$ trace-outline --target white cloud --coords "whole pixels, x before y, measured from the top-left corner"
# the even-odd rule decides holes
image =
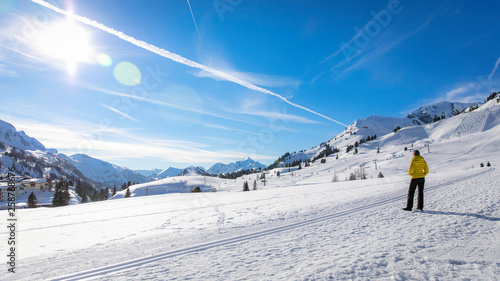
[[[224,130],[236,132],[242,133],[256,135],[260,135],[257,133],[253,132],[239,129],[231,128],[224,126],[214,124],[210,124],[202,122],[197,122],[197,123],[206,127],[214,128]]]
[[[153,159],[177,163],[206,163],[223,161],[228,162],[234,161],[248,156],[248,152],[228,150],[218,151],[210,150],[210,145],[204,142],[197,142],[180,140],[158,139],[139,136],[132,134],[127,130],[111,128],[100,129],[100,125],[78,120],[68,120],[69,125],[44,123],[33,120],[14,118],[7,116],[2,116],[7,122],[11,122],[19,130],[24,130],[28,135],[36,138],[48,148],[57,148],[60,152],[70,155],[78,153],[83,153],[107,161],[123,159]],[[274,159],[266,155],[252,155],[259,159]]]
[[[195,108],[171,102],[166,102],[145,97],[142,97],[131,95],[93,86],[84,85],[80,85],[81,87],[109,95],[118,96],[137,100],[148,103],[166,107],[178,109],[196,113],[204,114],[215,117],[227,120],[239,122],[259,127],[264,125],[252,122],[248,120],[225,116],[219,113],[215,113],[204,109]],[[261,104],[261,101],[249,100],[245,100],[243,107],[237,110],[228,108],[221,109],[221,110],[229,113],[249,115],[263,117],[272,120],[279,120],[289,122],[312,124],[319,124],[320,122],[303,117],[283,113],[273,112],[258,111],[251,108]],[[297,131],[286,127],[287,131],[297,132]],[[235,130],[230,128],[226,128],[226,130]],[[223,125],[218,127],[222,129]]]
[[[471,89],[474,85],[475,84],[470,83],[464,86],[461,86],[452,90],[448,91],[445,95],[446,99],[450,101],[455,99],[456,98],[460,95],[465,93]]]
[[[472,83],[467,83],[459,85],[450,90],[447,91],[439,96],[434,102],[440,101],[461,102],[467,103],[472,102],[482,101],[485,97],[484,93],[480,90],[481,86],[479,83],[474,83],[470,82]]]
[[[319,124],[320,122],[306,118],[299,116],[288,114],[276,112],[272,112],[258,111],[253,112],[247,111],[249,112],[240,112],[240,113],[248,115],[258,116],[263,117],[274,120],[280,120],[288,122],[302,123],[307,124]]]
[[[0,64],[0,77],[19,77],[18,73],[17,72],[13,70],[8,68],[6,65],[2,64]]]

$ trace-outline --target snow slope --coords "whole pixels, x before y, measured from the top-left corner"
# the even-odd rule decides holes
[[[423,106],[409,113],[406,118],[412,120],[412,123],[419,125],[432,123],[434,118],[444,116],[447,118],[452,117],[471,107],[476,105],[478,103],[468,103],[452,102],[442,101],[429,105]]]
[[[27,207],[28,198],[32,192],[35,194],[36,200],[39,204],[46,205],[51,205],[55,192],[56,191],[51,191],[45,190],[40,192],[40,190],[26,188],[26,194],[17,197],[16,207],[23,208]],[[69,189],[70,197],[69,204],[72,205],[81,204],[81,197],[77,195],[73,186],[70,186]],[[0,206],[8,207],[8,202],[0,202]]]
[[[445,120],[454,119],[458,113],[465,111],[472,106],[477,105],[474,103],[468,103],[448,102],[444,101],[433,104],[423,106],[411,112],[405,117],[396,117],[372,116],[362,119],[358,119],[347,127],[344,132],[339,134],[330,140],[316,147],[290,155],[281,165],[285,165],[300,160],[312,159],[325,149],[324,144],[337,148],[344,152],[348,145],[352,145],[368,137],[378,136],[379,137],[390,133],[398,127],[403,128],[412,127],[421,125],[432,124],[434,117],[446,116]]]
[[[183,169],[176,168],[172,167],[170,167],[152,176],[155,178],[159,179],[169,177],[176,176],[183,172],[185,170]]]
[[[0,142],[4,142],[2,143],[13,146],[23,150],[39,150],[46,151],[45,146],[35,139],[26,135],[23,131],[17,131],[13,125],[4,121],[0,120]]]
[[[500,172],[496,167],[500,158],[499,104],[489,103],[478,110],[490,110],[483,129],[471,129],[456,137],[453,133],[466,116],[461,115],[428,125],[406,128],[361,145],[357,155],[342,154],[338,160],[332,154],[323,165],[317,162],[301,170],[280,168],[268,172],[266,186],[259,181],[257,191],[241,192],[243,182],[254,180],[257,175],[250,175],[234,180],[207,178],[207,185],[217,185],[218,192],[165,194],[153,196],[143,196],[49,209],[20,210],[18,214],[21,227],[19,231],[18,274],[2,274],[3,280],[78,280],[89,278],[100,280],[135,280],[142,279],[165,280],[474,280],[497,280],[500,275]],[[429,164],[431,173],[426,177],[426,184],[424,212],[405,212],[401,210],[405,203],[408,183],[407,169],[413,149],[419,149]],[[362,166],[366,171],[368,180],[345,181],[345,177]],[[173,178],[197,181],[204,184],[204,176]],[[479,168],[479,162],[492,161],[493,168]],[[6,240],[7,230],[0,228],[0,239]],[[339,177],[339,182],[331,182],[335,175]],[[381,171],[385,178],[376,178]],[[373,159],[378,159],[376,170]],[[380,146],[380,154],[375,148]]]
[[[101,188],[103,184],[112,188],[115,185],[120,186],[125,182],[145,182],[151,179],[131,170],[126,168],[117,166],[110,163],[81,154],[74,155],[70,158],[54,149],[46,149],[44,145],[34,138],[30,137],[23,131],[17,131],[13,125],[4,121],[0,120],[0,161],[2,165],[0,167],[0,174],[6,174],[9,167],[15,162],[18,174],[28,175],[35,178],[42,177],[50,177],[53,179],[63,177],[73,181],[80,180],[85,183],[96,188]]]
[[[127,168],[115,165],[89,156],[84,154],[75,154],[70,157],[74,165],[87,177],[95,181],[100,182],[111,188],[114,186],[120,187],[124,183],[128,182],[128,181],[141,183],[149,181],[149,178]]]

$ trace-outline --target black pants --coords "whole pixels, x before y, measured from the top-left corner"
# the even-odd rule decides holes
[[[406,209],[412,209],[413,207],[414,194],[416,190],[417,186],[418,188],[418,198],[417,209],[423,209],[424,205],[424,192],[423,194],[424,188],[425,178],[417,178],[411,180],[408,193]]]

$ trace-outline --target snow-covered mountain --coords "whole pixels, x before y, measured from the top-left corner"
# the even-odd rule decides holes
[[[149,181],[149,178],[145,176],[127,168],[112,164],[108,162],[94,158],[84,154],[75,154],[70,157],[74,165],[87,177],[95,181],[100,182],[109,187],[115,186],[120,187],[124,183],[129,182],[127,181],[142,183]]]
[[[183,169],[176,168],[172,167],[170,167],[166,169],[161,171],[154,175],[152,176],[155,178],[159,179],[163,178],[176,176],[180,174],[185,170]]]
[[[477,104],[478,103],[463,103],[442,101],[440,102],[424,106],[412,111],[405,117],[386,117],[374,115],[364,119],[358,119],[346,128],[346,132],[350,134],[353,133],[361,134],[365,138],[370,135],[384,135],[391,132],[398,127],[402,128],[415,125],[423,125],[433,123],[435,118],[441,118],[443,115],[446,118],[452,117],[469,108]],[[346,135],[343,133],[339,135]]]
[[[44,145],[34,138],[27,135],[22,131],[17,131],[13,125],[4,121],[0,120],[0,174],[6,174],[8,168],[14,164],[16,167],[16,174],[27,175],[34,178],[44,177],[54,179],[64,177],[68,180],[75,181],[79,180],[89,186],[100,188],[104,185],[111,187],[115,184],[119,186],[128,181],[141,183],[149,181],[150,179],[126,168],[121,167],[84,155],[73,155],[71,158],[64,154],[58,152],[54,149],[46,149]]]
[[[476,105],[478,103],[468,103],[452,102],[443,101],[421,107],[409,113],[405,118],[411,119],[413,123],[417,125],[428,124],[433,122],[435,117],[439,117],[444,116],[448,118],[459,114],[466,109]]]
[[[247,159],[227,164],[221,163],[217,163],[213,165],[207,170],[202,167],[193,167],[193,166],[182,169],[172,167],[162,170],[158,169],[148,170],[137,170],[135,171],[143,175],[152,179],[161,179],[169,177],[181,176],[186,175],[215,175],[226,174],[243,170],[250,170],[252,169],[257,170],[266,168],[266,165],[260,163],[255,161],[248,157]]]
[[[197,175],[207,176],[209,175],[205,170],[203,167],[199,167],[192,166],[185,168],[182,172],[177,175],[182,176],[199,176]]]
[[[387,117],[375,115],[362,119],[358,119],[348,126],[344,131],[328,141],[314,148],[290,154],[288,153],[281,159],[276,161],[284,165],[297,161],[303,161],[307,159],[311,160],[326,149],[325,144],[333,148],[338,148],[341,152],[345,152],[347,146],[354,146],[356,142],[364,142],[367,138],[380,137],[391,133],[397,128],[403,128],[415,126],[422,126],[428,124],[434,123],[435,118],[440,118],[445,117],[445,119],[455,116],[463,112],[468,112],[470,108],[477,105],[477,103],[464,103],[443,101],[421,107],[411,112],[406,117]]]
[[[161,179],[169,177],[172,177],[180,175],[186,170],[184,169],[177,168],[171,167],[170,167],[166,169],[162,169],[142,170],[137,170],[135,171],[151,179]],[[188,169],[190,168],[185,168]]]
[[[34,138],[27,135],[22,131],[17,131],[13,125],[4,121],[0,120],[0,174],[7,174],[10,167],[15,166],[16,170],[15,175],[26,175],[35,178],[43,177],[53,179],[58,179],[64,176],[67,180],[74,181],[79,180],[89,186],[96,188],[101,187],[101,184],[93,181],[85,176],[77,169],[66,155],[59,153],[54,149],[46,149],[44,145]]]
[[[262,170],[266,168],[266,165],[260,163],[255,161],[248,157],[247,159],[233,163],[225,164],[221,163],[217,163],[215,164],[207,170],[208,173],[214,175],[226,174],[236,172],[243,170],[250,170],[252,169],[257,170],[261,169]]]
[[[153,177],[164,170],[160,169],[152,169],[150,170],[136,170],[134,171],[146,177]]]
[[[16,147],[22,150],[34,150],[47,151],[44,145],[34,138],[27,136],[24,131],[17,131],[13,125],[2,120],[0,120],[0,142],[4,143],[4,144]]]

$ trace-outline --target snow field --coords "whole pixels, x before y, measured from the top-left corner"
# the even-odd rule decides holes
[[[151,212],[136,216],[135,222],[146,220],[147,224],[126,225],[129,218],[112,220],[108,225],[96,219],[94,224],[73,230],[92,229],[91,239],[71,232],[58,233],[59,240],[97,242],[77,249],[64,245],[63,250],[43,250],[47,246],[58,241],[38,240],[42,255],[21,260],[21,279],[42,279],[74,273],[76,278],[84,277],[79,272],[88,270],[102,280],[159,279],[167,280],[197,279],[212,280],[221,278],[230,280],[269,279],[305,280],[310,279],[371,279],[376,278],[401,280],[431,277],[438,279],[481,276],[492,277],[499,273],[498,236],[500,216],[499,209],[499,190],[494,188],[499,175],[497,170],[478,169],[464,173],[458,178],[441,178],[429,181],[426,193],[426,210],[422,213],[400,211],[406,196],[406,184],[390,190],[372,190],[363,196],[362,189],[348,188],[348,183],[335,183],[340,187],[314,186],[307,188],[292,187],[289,192],[275,192],[280,188],[246,193],[195,194],[209,197],[200,200],[197,215],[179,217],[159,233],[153,231],[160,223]],[[151,206],[157,206],[172,195],[132,198],[132,209],[137,209],[147,203]],[[109,204],[97,201],[95,208],[101,215],[109,213]],[[116,239],[116,234],[128,229],[135,229],[136,235]],[[116,229],[115,240],[109,240],[102,230]],[[72,229],[75,225],[60,225],[59,229]],[[143,236],[138,229],[146,226],[147,235]],[[19,241],[29,241],[28,237],[20,236]],[[41,228],[28,231],[40,234]],[[361,185],[367,181],[349,182]],[[395,182],[389,182],[381,186],[391,186]],[[166,229],[178,227],[173,233]],[[254,196],[246,199],[237,195]],[[177,194],[181,197],[194,194]]]
[[[399,210],[392,201],[387,204],[375,202],[374,206],[334,218],[295,228],[289,231],[279,231],[269,236],[256,237],[240,243],[200,251],[187,257],[183,256],[174,257],[166,262],[164,260],[105,277],[102,280],[124,280],[128,278],[161,279],[168,276],[169,280],[201,279],[208,280],[226,279],[231,280],[336,280],[352,279],[371,280],[375,279],[416,280],[461,280],[478,279],[495,280],[500,272],[500,254],[498,240],[500,213],[498,209],[498,189],[493,188],[498,172],[493,170],[489,175],[471,176],[449,184],[429,188],[427,206],[431,211],[406,213]],[[469,195],[477,200],[463,198],[463,188],[475,185],[485,187],[470,190]],[[364,206],[373,199],[366,199],[352,204]]]

